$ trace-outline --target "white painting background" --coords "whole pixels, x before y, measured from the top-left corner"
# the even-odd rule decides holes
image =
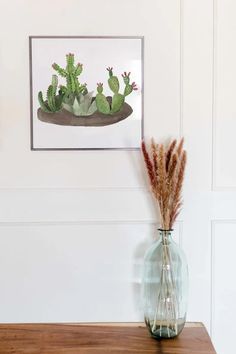
[[[136,148],[140,146],[141,132],[142,103],[141,96],[142,71],[141,52],[141,39],[97,38],[32,38],[32,77],[33,111],[33,148],[89,148]],[[108,86],[108,72],[105,67],[112,66],[114,75],[118,76],[120,83],[120,92],[123,92],[124,84],[121,75],[124,71],[131,71],[131,82],[135,81],[138,87],[138,91],[134,91],[130,95],[126,97],[126,102],[133,108],[133,113],[126,119],[118,123],[102,127],[61,126],[42,122],[37,118],[37,110],[39,106],[38,99],[38,92],[42,91],[45,99],[47,89],[51,81],[51,76],[56,73],[51,66],[55,62],[63,67],[67,66],[65,57],[67,53],[75,53],[75,63],[79,62],[83,64],[83,71],[78,80],[82,83],[86,82],[89,91],[94,91],[94,95],[96,95],[97,82],[103,82],[104,92],[105,95],[113,95]],[[65,79],[59,76],[59,84],[65,84]]]

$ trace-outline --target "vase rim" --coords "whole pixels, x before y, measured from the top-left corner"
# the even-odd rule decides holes
[[[158,228],[158,231],[167,232],[171,232],[175,230],[173,229],[166,229]]]

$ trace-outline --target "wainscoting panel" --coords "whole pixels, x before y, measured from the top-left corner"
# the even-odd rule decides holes
[[[0,276],[1,290],[0,295],[1,309],[0,322],[69,322],[118,321],[143,321],[141,294],[141,286],[143,259],[146,250],[156,236],[155,223],[125,222],[115,223],[82,223],[78,222],[70,223],[51,222],[39,223],[10,223],[0,224]],[[180,232],[178,225],[174,236],[178,241]]]
[[[236,125],[236,107],[235,92],[236,70],[235,64],[236,58],[236,44],[235,40],[236,32],[235,14],[236,10],[236,3],[232,0],[215,0],[215,32],[214,36],[215,52],[214,54],[215,68],[214,84],[215,88],[213,126],[213,163],[214,167],[213,180],[213,188],[217,190],[228,189],[236,189],[236,170],[234,161],[236,145],[235,137]]]
[[[110,188],[63,188],[41,188],[37,189],[29,188],[22,188],[18,189],[0,189],[0,221],[6,222],[10,221],[28,222],[35,221],[39,222],[52,221],[103,221],[107,222],[125,220],[145,221],[149,222],[158,220],[158,211],[153,202],[152,196],[147,189]]]
[[[212,203],[211,185],[212,169],[212,114],[213,60],[213,2],[203,0],[197,1],[193,0],[187,1],[182,0],[181,3],[182,59],[182,133],[185,138],[185,145],[187,150],[188,158],[184,190],[184,200],[182,220],[183,220],[183,246],[188,259],[190,280],[189,295],[188,320],[194,319],[203,322],[210,332],[211,284],[211,230],[210,223]]]
[[[236,335],[235,320],[236,307],[235,300],[236,296],[235,273],[235,260],[236,238],[236,220],[229,221],[213,221],[212,226],[212,338],[217,349],[217,353],[232,354],[234,346],[234,339]]]

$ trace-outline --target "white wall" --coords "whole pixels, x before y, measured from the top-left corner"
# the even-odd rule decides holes
[[[145,136],[154,136],[158,139],[184,135],[188,152],[188,169],[186,178],[184,210],[176,226],[176,235],[187,254],[190,273],[190,295],[188,320],[201,321],[206,325],[220,354],[232,354],[233,339],[236,334],[234,319],[236,315],[235,298],[234,250],[236,245],[236,173],[234,152],[236,147],[235,133],[236,127],[235,83],[236,77],[236,28],[235,19],[236,3],[232,0],[137,0],[63,1],[1,0],[0,25],[0,199],[0,322],[111,321],[142,321],[140,306],[140,274],[143,254],[155,231],[157,217],[145,179],[139,152],[116,151],[30,152],[30,144],[28,35],[145,35]]]

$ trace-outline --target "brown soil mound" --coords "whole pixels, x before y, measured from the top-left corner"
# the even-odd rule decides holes
[[[69,112],[63,109],[59,112],[53,113],[45,113],[40,107],[37,112],[38,119],[44,122],[53,124],[69,126],[104,126],[114,124],[126,118],[131,115],[133,111],[130,105],[125,102],[121,110],[115,114],[109,115],[104,114],[97,111],[93,114],[89,116],[76,116]]]

